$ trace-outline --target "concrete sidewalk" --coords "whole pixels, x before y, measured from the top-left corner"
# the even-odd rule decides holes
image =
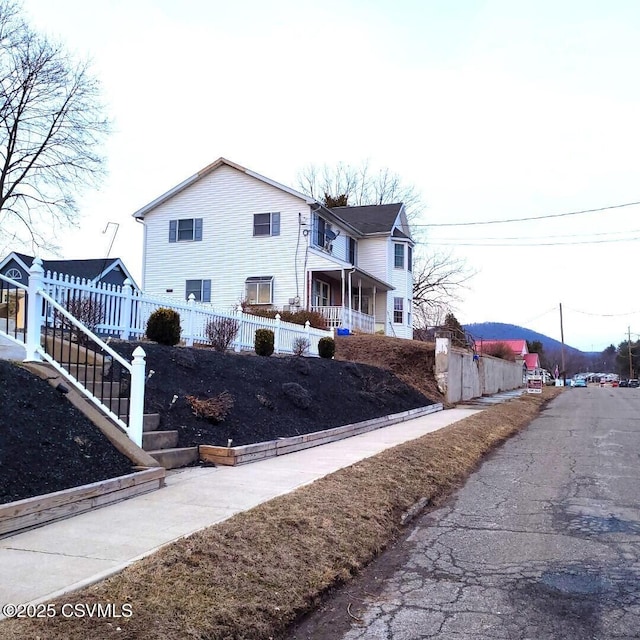
[[[431,414],[333,443],[237,467],[187,468],[168,473],[166,488],[0,540],[0,602],[14,604],[46,600],[103,579],[170,542],[222,521],[232,516],[384,450],[449,425],[477,412],[473,409],[452,409]]]

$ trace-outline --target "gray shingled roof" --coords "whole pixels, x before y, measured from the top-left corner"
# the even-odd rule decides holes
[[[392,204],[336,207],[334,207],[330,210],[363,234],[391,232],[394,223],[402,207],[402,203],[396,203]]]
[[[92,280],[96,278],[106,270],[112,263],[117,261],[119,258],[100,258],[96,259],[58,260],[42,260],[43,269],[46,273],[48,271],[60,273],[71,276],[83,278],[87,280]],[[15,252],[13,253],[22,260],[29,269],[32,264],[35,257]]]

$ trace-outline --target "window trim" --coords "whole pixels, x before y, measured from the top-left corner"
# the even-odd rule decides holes
[[[22,277],[22,273],[20,269],[16,267],[10,267],[12,268],[8,269],[4,275],[8,278],[13,279],[11,280],[19,281],[23,279]]]
[[[393,297],[394,304],[393,313],[393,324],[397,324],[401,325],[404,321],[404,298],[400,297]],[[400,313],[400,319],[398,322],[396,314]],[[399,302],[399,307],[397,306]]]
[[[202,241],[203,231],[203,218],[181,218],[177,219],[173,219],[169,221],[169,243],[184,243],[189,242]],[[184,223],[186,222],[192,222],[191,238],[180,238],[180,223]]]
[[[394,269],[405,269],[405,247],[404,243],[400,243],[394,242]],[[398,266],[398,258],[402,258],[402,264]],[[397,254],[399,247],[401,250],[401,256]]]
[[[259,306],[266,305],[273,305],[274,295],[274,276],[252,276],[245,279],[245,295],[247,302],[251,305]],[[269,302],[259,302],[260,285],[269,284]],[[247,286],[255,283],[256,287],[256,300],[252,303],[247,289]]]
[[[187,279],[185,282],[185,299],[188,300],[191,293],[194,293],[197,302],[211,303],[211,279]],[[188,283],[195,283],[200,282],[200,288],[198,293],[196,293],[194,285],[190,288]]]
[[[280,212],[262,212],[262,213],[253,213],[253,237],[265,237],[280,236]],[[256,233],[256,227],[266,227],[267,223],[263,223],[257,224],[256,219],[259,216],[269,216],[268,222],[268,233]]]

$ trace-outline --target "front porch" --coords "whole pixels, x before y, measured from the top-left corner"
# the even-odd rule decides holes
[[[386,295],[393,287],[358,268],[333,270],[309,270],[307,277],[309,308],[326,318],[328,327],[333,329],[345,328],[351,331],[372,334],[379,330],[384,330],[384,316],[386,308]]]

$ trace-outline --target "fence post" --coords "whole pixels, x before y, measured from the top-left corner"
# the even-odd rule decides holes
[[[39,352],[42,320],[42,301],[39,295],[39,291],[43,286],[43,280],[44,272],[41,259],[37,256],[34,260],[29,273],[28,291],[27,314],[27,326],[25,340],[26,356],[24,361],[40,361],[41,359]]]
[[[305,337],[307,342],[309,353],[312,353],[312,349],[311,334],[310,330],[311,328],[310,322],[311,321],[307,320],[304,325],[305,329]]]
[[[137,446],[142,447],[145,385],[146,380],[145,371],[146,366],[145,359],[146,353],[139,345],[133,352],[133,358],[132,362],[129,416],[129,437]]]
[[[120,317],[119,321],[120,331],[120,338],[123,340],[129,340],[131,328],[131,314],[133,289],[131,280],[127,278],[123,284],[122,291],[124,295],[120,309]]]
[[[274,342],[274,350],[276,354],[279,354],[280,343],[281,321],[281,317],[278,312],[275,317],[275,322],[276,320],[274,335],[275,333]]]
[[[187,323],[187,334],[185,337],[185,344],[189,347],[193,346],[193,315],[194,311],[193,309],[195,300],[195,296],[192,292],[188,298],[187,303],[189,307]]]
[[[238,331],[236,337],[234,341],[234,350],[237,354],[241,351],[241,347],[243,331],[243,319],[242,308],[239,304],[235,306],[234,310],[238,323]]]

